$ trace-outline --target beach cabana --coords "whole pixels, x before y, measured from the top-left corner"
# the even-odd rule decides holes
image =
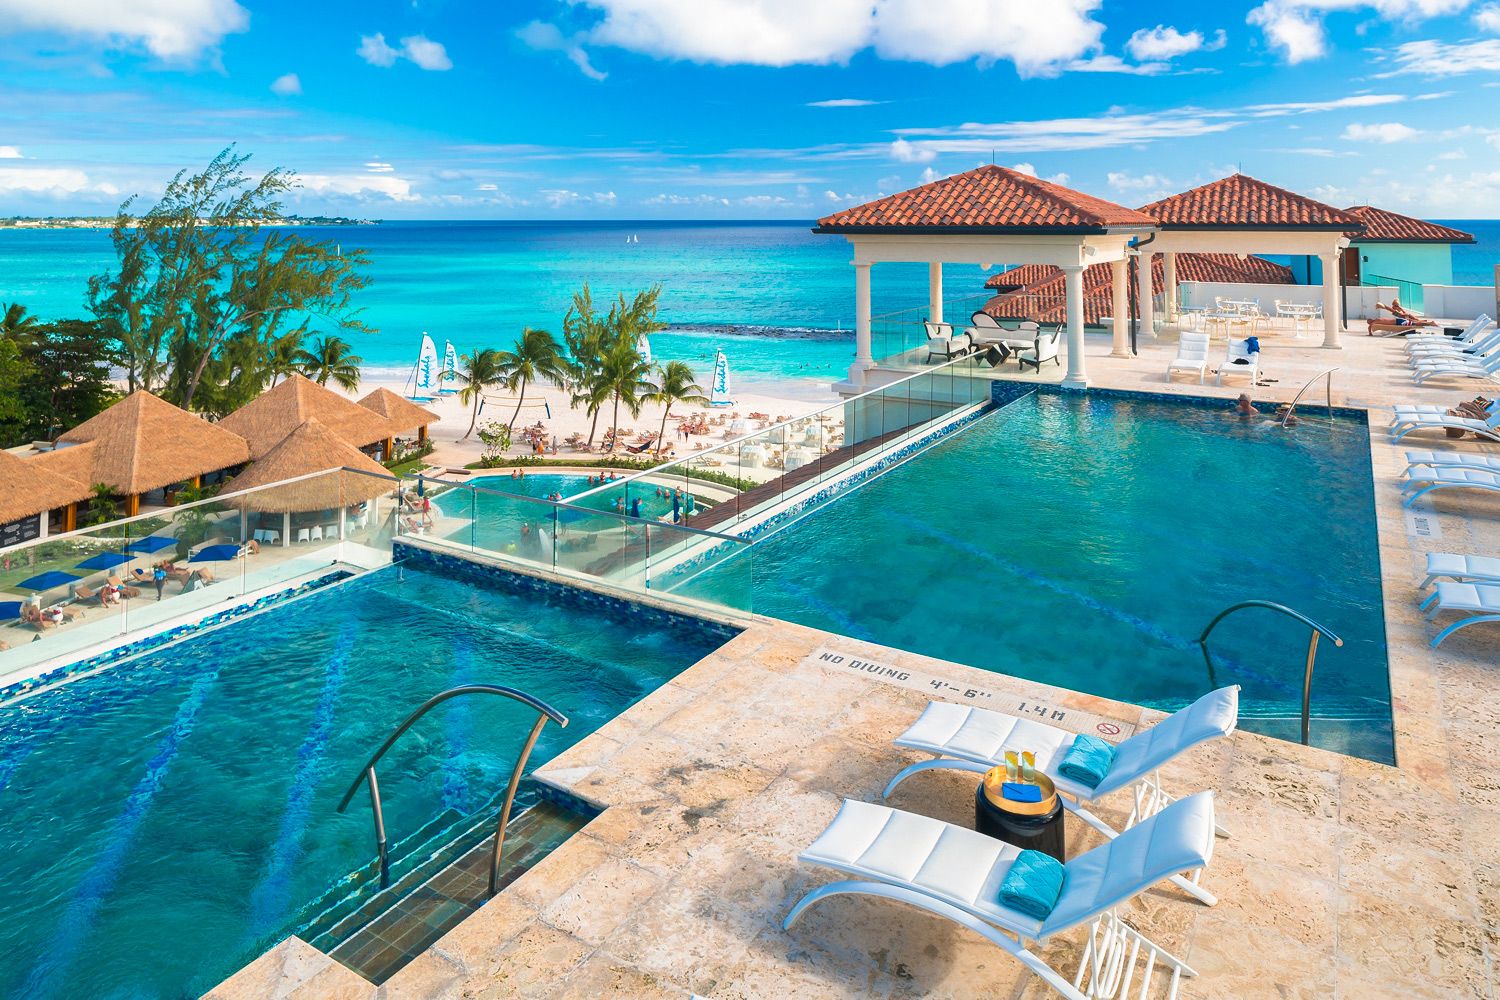
[[[142,495],[158,490],[168,490],[182,483],[200,485],[203,476],[242,465],[250,456],[246,440],[229,431],[140,389],[59,437],[55,448],[25,461],[88,485],[103,483],[125,500],[125,516],[138,514]]]
[[[300,375],[294,374],[224,418],[218,425],[243,437],[249,444],[250,457],[258,461],[307,420],[313,419],[346,443],[360,450],[382,445],[393,438],[395,429],[385,417],[371,409],[360,405]]]
[[[357,404],[378,414],[387,420],[394,433],[400,433],[416,430],[419,445],[425,443],[429,438],[428,426],[440,419],[435,413],[384,387],[379,387],[359,400]],[[394,440],[388,440],[385,446],[385,454],[393,455]]]
[[[64,510],[63,531],[75,526],[75,505],[92,495],[88,485],[39,464],[33,459],[23,459],[0,449],[0,549],[48,536],[50,528],[50,511]]]
[[[344,537],[346,511],[390,492],[397,486],[390,472],[314,418],[303,421],[231,482],[227,489],[233,492],[268,486],[273,487],[230,499],[243,512],[282,515],[278,541],[285,546],[293,542],[293,515],[323,515],[299,530],[307,530],[309,541],[316,526],[318,537]],[[272,484],[330,470],[342,470],[276,486]]]

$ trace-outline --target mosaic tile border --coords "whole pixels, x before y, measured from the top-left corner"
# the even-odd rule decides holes
[[[70,663],[0,688],[0,703],[85,673],[89,673],[118,662],[161,647],[198,632],[210,629],[313,591],[355,576],[352,571],[338,570],[285,590],[265,595],[251,602],[214,613],[196,621],[182,624],[81,660]]]
[[[485,584],[506,586],[549,596],[585,609],[605,608],[627,614],[650,623],[672,627],[687,626],[708,632],[726,642],[740,634],[742,628],[689,613],[664,609],[654,604],[604,593],[556,579],[526,573],[459,554],[416,545],[397,539],[393,545],[393,558],[404,565],[434,569],[447,574]]]

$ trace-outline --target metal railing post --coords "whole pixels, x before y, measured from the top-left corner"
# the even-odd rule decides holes
[[[369,790],[375,827],[381,887],[385,888],[389,886],[389,869],[388,846],[378,782],[373,764],[366,770],[365,775]]]
[[[517,789],[528,758],[548,718],[545,714],[539,714],[531,730],[514,768],[507,790],[502,810],[497,824],[489,876],[489,894],[492,898],[496,894],[498,874],[506,830]]]
[[[1327,405],[1330,417],[1332,416],[1331,388],[1331,374],[1341,369],[1337,367],[1332,367],[1318,373],[1305,383],[1290,403],[1281,423],[1282,428],[1286,428],[1296,406],[1305,392],[1319,379],[1327,376]]]
[[[1310,692],[1319,638],[1318,630],[1311,630],[1308,651],[1305,667],[1302,702],[1301,741],[1303,745],[1310,745]]]

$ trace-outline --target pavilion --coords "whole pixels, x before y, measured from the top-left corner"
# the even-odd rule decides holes
[[[308,419],[315,419],[324,427],[355,448],[372,450],[390,444],[395,431],[388,419],[376,411],[358,404],[301,375],[295,373],[219,421],[219,426],[243,437],[249,444],[250,457],[259,460]]]
[[[166,402],[144,390],[138,390],[59,437],[55,447],[23,461],[35,471],[60,475],[86,485],[105,484],[125,500],[125,517],[139,513],[142,496],[157,490],[168,492],[183,484],[200,486],[204,476],[236,468],[248,460],[251,452],[245,440],[231,431]],[[69,510],[62,530],[74,530],[77,517]]]
[[[47,536],[50,532],[50,513],[59,510],[66,511],[63,530],[70,530],[66,517],[75,511],[77,503],[87,500],[92,494],[90,485],[38,465],[35,460],[22,459],[7,451],[0,449],[0,549]]]
[[[385,387],[379,387],[359,400],[357,404],[385,417],[393,430],[398,433],[416,429],[418,445],[425,444],[429,437],[429,425],[440,420],[437,414],[418,405]],[[388,456],[394,453],[394,440],[388,440],[385,445],[385,452]]]

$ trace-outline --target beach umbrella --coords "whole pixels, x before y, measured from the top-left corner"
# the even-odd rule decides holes
[[[0,602],[0,621],[9,621],[20,617],[22,605],[22,602],[14,601],[8,601],[4,602]]]
[[[240,546],[235,544],[213,544],[205,547],[190,557],[189,562],[224,561],[236,558],[240,552]]]
[[[126,551],[141,552],[149,554],[168,548],[176,546],[177,540],[171,537],[152,535],[135,540],[126,546]]]
[[[417,478],[417,495],[419,498],[425,496],[424,477],[419,474]]]
[[[22,589],[36,591],[43,591],[65,585],[73,582],[81,577],[77,575],[55,570],[47,571],[20,582],[14,589]]]
[[[105,552],[97,554],[78,564],[78,568],[92,570],[107,570],[132,561],[132,557],[118,553],[110,552]]]

